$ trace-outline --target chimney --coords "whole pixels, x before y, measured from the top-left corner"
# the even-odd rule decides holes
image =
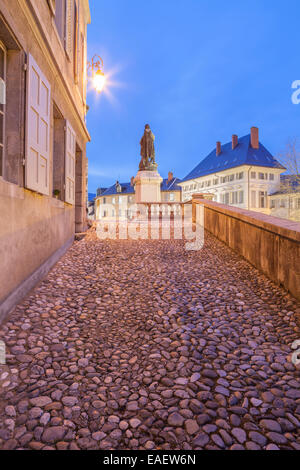
[[[173,173],[172,172],[168,172],[168,183],[172,181],[171,180],[173,179]]]
[[[238,136],[236,135],[232,135],[232,149],[234,150],[238,144]]]
[[[217,156],[221,154],[221,142],[217,142],[216,147],[216,154]]]
[[[259,147],[259,129],[255,127],[252,127],[251,130],[251,147],[255,149],[258,149]]]
[[[131,181],[131,186],[134,186],[134,179],[136,178],[132,177],[131,178],[130,183]]]

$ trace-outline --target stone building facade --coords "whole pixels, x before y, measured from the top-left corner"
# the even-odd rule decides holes
[[[90,21],[89,0],[0,0],[0,95],[2,99],[0,106],[0,320],[10,310],[57,260],[72,243],[76,231],[82,232],[86,227],[86,144],[90,139],[86,126],[86,96],[87,74],[86,64],[87,26]]]

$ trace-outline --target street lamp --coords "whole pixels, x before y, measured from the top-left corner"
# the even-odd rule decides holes
[[[98,93],[102,92],[106,81],[106,78],[103,72],[103,61],[101,57],[97,55],[94,55],[91,61],[88,61],[87,66],[88,64],[88,71],[91,71],[94,85],[95,88]]]

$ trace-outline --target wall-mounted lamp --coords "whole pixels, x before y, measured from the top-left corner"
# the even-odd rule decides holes
[[[88,61],[87,65],[88,67],[88,71],[91,71],[92,75],[93,83],[95,88],[98,93],[102,92],[104,88],[106,80],[106,78],[103,71],[103,61],[101,57],[97,55],[94,55],[91,61]]]

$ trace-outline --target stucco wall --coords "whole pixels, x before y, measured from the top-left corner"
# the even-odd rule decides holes
[[[46,197],[4,181],[0,177],[0,212],[1,216],[0,231],[0,303],[31,274],[54,253],[70,239],[74,236],[74,207],[50,197]]]
[[[300,300],[300,224],[295,222],[280,219],[270,216],[209,201],[194,197],[193,204],[203,204],[205,209],[204,214],[204,228],[210,232],[242,256],[276,283],[282,286],[296,298]]]

